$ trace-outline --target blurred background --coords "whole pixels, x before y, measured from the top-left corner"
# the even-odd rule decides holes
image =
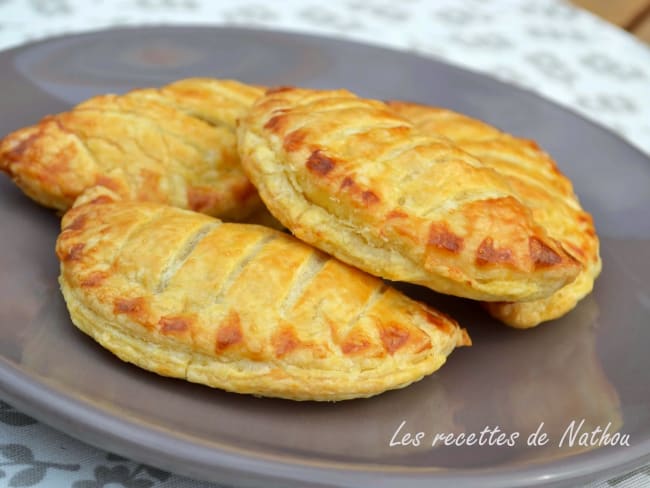
[[[650,44],[650,0],[572,0],[573,5],[583,8],[616,25],[626,30],[645,42]]]

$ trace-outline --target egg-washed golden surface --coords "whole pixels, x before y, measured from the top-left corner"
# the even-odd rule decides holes
[[[533,220],[530,210],[524,205],[503,176],[455,146],[446,138],[422,132],[394,113],[383,102],[361,99],[345,90],[321,91],[285,87],[267,91],[240,122],[238,133],[238,147],[243,166],[272,214],[301,239],[369,273],[392,280],[421,284],[440,292],[488,301],[535,299],[547,296],[574,279],[581,266]]]
[[[302,400],[339,400],[376,395],[388,389],[403,387],[438,369],[455,347],[469,344],[469,337],[454,320],[396,291],[378,279],[346,265],[279,231],[256,225],[225,223],[205,215],[150,202],[112,202],[90,203],[77,205],[64,216],[56,250],[61,263],[60,285],[74,324],[122,359],[162,375],[176,377],[235,392]]]
[[[264,91],[235,81],[204,78],[192,78],[178,81],[158,89],[154,88],[135,90],[123,95],[103,95],[92,98],[74,107],[70,111],[45,117],[37,124],[7,135],[0,143],[0,170],[5,171],[26,194],[41,204],[65,211],[84,190],[95,185],[104,185],[127,199],[154,201],[194,210],[227,219],[241,220],[261,205],[256,191],[242,171],[236,149],[235,122]]]
[[[487,310],[495,317],[514,327],[531,327],[562,316],[574,308],[579,301],[592,291],[594,282],[601,270],[598,239],[591,215],[582,209],[569,179],[563,175],[551,157],[533,141],[514,137],[480,121],[449,110],[402,102],[390,102],[391,108],[426,132],[439,134],[449,138],[457,145],[506,177],[527,206],[531,208],[535,220],[547,229],[550,236],[560,242],[563,248],[582,264],[582,269],[576,280],[564,286],[549,297],[533,301],[509,303],[485,303]]]

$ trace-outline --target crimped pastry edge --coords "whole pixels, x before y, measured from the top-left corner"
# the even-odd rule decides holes
[[[491,315],[511,327],[521,329],[531,328],[545,322],[561,318],[575,308],[579,303],[593,291],[595,280],[600,274],[603,262],[599,261],[579,274],[575,281],[561,288],[548,298],[526,302],[513,302],[509,303],[497,302],[485,302],[481,304]]]
[[[349,371],[343,376],[340,371],[310,370],[306,374],[301,368],[282,366],[283,370],[267,366],[251,377],[250,370],[251,360],[243,360],[226,362],[210,356],[192,351],[187,347],[171,350],[156,342],[147,340],[143,335],[129,334],[86,307],[61,276],[59,280],[62,293],[70,311],[71,320],[76,327],[123,361],[128,362],[148,371],[164,376],[183,379],[187,381],[242,394],[251,394],[264,397],[276,397],[300,401],[334,401],[370,397],[392,389],[400,389],[420,380],[443,366],[455,345],[453,341],[449,340],[449,349],[442,353],[432,354],[415,364],[409,364],[408,369],[394,370],[383,376],[373,376],[362,371],[359,375]],[[458,329],[458,342],[464,333],[462,329]],[[386,387],[387,382],[392,386]]]

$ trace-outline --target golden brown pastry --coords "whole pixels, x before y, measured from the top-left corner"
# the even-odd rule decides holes
[[[101,203],[79,203],[64,216],[56,250],[61,263],[60,285],[74,324],[122,359],[162,375],[176,377],[235,392],[302,400],[340,400],[374,395],[388,389],[403,387],[438,369],[456,346],[470,344],[467,334],[454,320],[401,294],[378,279],[346,265],[285,234],[262,226],[224,223],[205,215],[154,203],[111,201],[105,194]]]
[[[8,135],[0,143],[0,169],[8,173],[26,194],[41,204],[65,211],[85,189],[97,185],[106,186],[127,199],[155,201],[198,211],[228,219],[242,219],[260,207],[259,197],[241,169],[236,150],[235,123],[263,90],[233,81],[196,78],[183,80],[158,89],[135,90],[124,95],[105,95],[92,98],[78,105],[68,112],[46,117],[34,126],[25,128]]]
[[[272,214],[301,239],[365,271],[388,279],[421,284],[444,293],[490,301],[534,299],[547,296],[575,278],[580,268],[579,263],[540,227],[503,176],[453,145],[445,137],[422,133],[381,102],[361,99],[344,90],[332,91],[281,88],[269,90],[240,122],[238,133],[238,147],[244,168]]]
[[[449,138],[458,146],[508,178],[511,185],[526,205],[532,209],[534,220],[546,228],[551,237],[555,240],[583,266],[576,280],[560,289],[548,298],[525,302],[507,303],[485,303],[487,310],[495,317],[514,327],[532,327],[542,322],[557,318],[572,310],[581,299],[591,292],[594,282],[601,270],[601,260],[599,254],[599,242],[591,216],[582,209],[568,178],[562,174],[550,156],[537,146],[535,142],[514,137],[482,122],[449,110],[401,102],[390,102],[391,108],[426,132],[439,134]]]

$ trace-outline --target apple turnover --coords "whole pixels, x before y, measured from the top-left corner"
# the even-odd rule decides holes
[[[444,293],[488,301],[532,300],[546,297],[576,278],[581,265],[534,220],[531,212],[501,174],[455,146],[445,137],[426,133],[392,111],[382,102],[362,99],[345,90],[323,91],[285,87],[267,91],[240,122],[238,133],[238,149],[245,170],[272,214],[299,238],[367,272],[387,279],[420,284]]]
[[[102,195],[81,201],[64,216],[56,250],[61,263],[60,284],[73,324],[123,360],[164,376],[176,377],[234,392],[299,400],[339,400],[371,396],[390,389],[403,387],[440,368],[455,347],[469,344],[469,337],[452,318],[411,299],[375,278],[340,262],[281,232],[255,225],[224,223],[207,215],[149,202],[111,202],[110,196]]]
[[[592,291],[594,282],[601,270],[598,239],[591,215],[583,210],[573,190],[571,182],[559,169],[553,159],[533,141],[514,137],[480,121],[449,110],[402,102],[391,102],[389,107],[426,132],[445,136],[462,149],[479,159],[482,163],[507,177],[511,186],[531,210],[535,221],[547,229],[549,235],[555,240],[583,266],[577,278],[548,297],[532,301],[503,303],[486,303],[485,307],[493,316],[514,327],[525,328],[560,317],[574,308],[580,300]]]
[[[0,141],[0,170],[5,171],[26,194],[41,204],[65,211],[84,190],[96,185],[106,186],[126,199],[154,201],[201,212],[227,219],[240,220],[258,209],[261,204],[256,191],[242,171],[237,154],[235,130],[236,119],[245,113],[263,90],[234,81],[203,78],[180,80],[159,89],[140,89],[121,95],[103,95],[92,98],[63,113],[46,117],[36,125],[18,130]]]

